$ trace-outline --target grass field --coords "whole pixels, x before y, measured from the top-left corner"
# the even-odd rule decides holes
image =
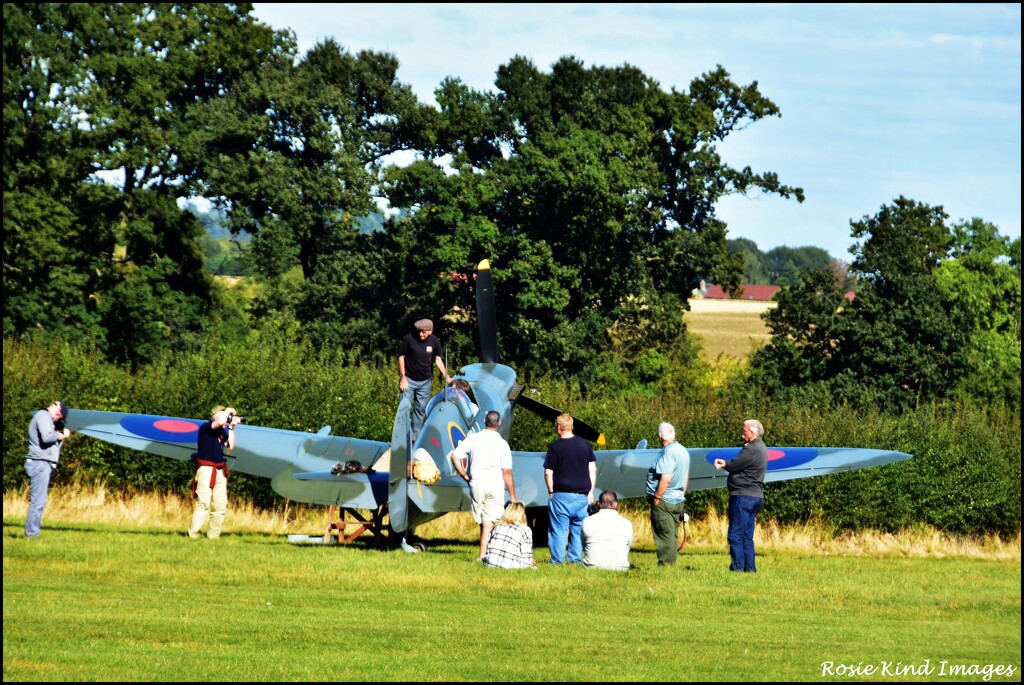
[[[175,497],[124,500],[59,492],[38,540],[23,537],[23,497],[4,496],[4,681],[711,681],[960,680],[1020,681],[1020,544],[954,542],[934,533],[894,542],[881,536],[832,541],[815,529],[782,530],[767,521],[759,530],[759,574],[730,574],[720,519],[691,522],[690,541],[675,568],[658,568],[642,514],[632,516],[637,537],[632,570],[619,573],[549,566],[546,549],[537,549],[538,570],[505,571],[478,566],[473,522],[457,514],[420,529],[431,551],[414,555],[375,549],[366,537],[350,545],[293,545],[282,532],[320,533],[323,513],[312,508],[268,515],[232,509],[222,539],[190,541],[183,533],[188,503]]]

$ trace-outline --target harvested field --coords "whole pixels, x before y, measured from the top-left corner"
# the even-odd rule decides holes
[[[743,300],[690,299],[690,311],[683,316],[689,332],[698,336],[703,340],[703,357],[712,362],[744,362],[754,350],[768,343],[770,336],[761,315],[767,310],[776,306],[774,302]]]

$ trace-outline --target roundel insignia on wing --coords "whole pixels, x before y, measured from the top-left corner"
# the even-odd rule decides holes
[[[130,415],[121,419],[120,423],[122,427],[139,437],[167,442],[186,443],[196,442],[199,427],[203,422],[198,420],[169,418],[157,418],[140,415]]]
[[[767,470],[770,471],[797,467],[807,463],[819,456],[819,450],[815,448],[768,448]],[[713,464],[716,459],[732,460],[739,454],[740,448],[723,448],[710,451],[706,456],[707,462]]]

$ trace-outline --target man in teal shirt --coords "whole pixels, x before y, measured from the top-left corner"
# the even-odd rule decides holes
[[[686,448],[676,441],[675,432],[672,424],[664,422],[659,425],[658,435],[663,446],[661,452],[647,474],[646,494],[650,502],[650,515],[652,530],[659,566],[673,565],[676,561],[678,553],[678,526],[684,503],[690,468],[690,457]]]

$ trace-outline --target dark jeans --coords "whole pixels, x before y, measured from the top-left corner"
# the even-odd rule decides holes
[[[756,516],[763,506],[764,499],[746,496],[732,496],[729,498],[728,513],[729,525],[727,538],[730,548],[731,563],[730,571],[756,572],[754,541],[754,535]]]

